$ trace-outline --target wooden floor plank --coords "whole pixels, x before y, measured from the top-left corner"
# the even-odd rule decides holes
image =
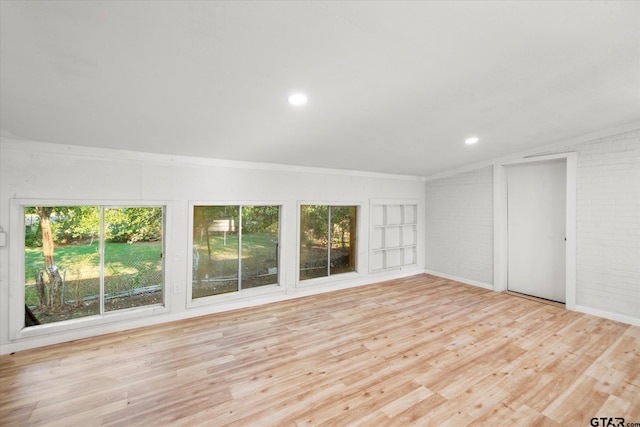
[[[0,356],[0,425],[38,426],[57,425],[136,426],[160,425],[190,426],[257,425],[261,426],[480,425],[587,425],[592,417],[623,417],[628,422],[640,422],[640,328],[567,310],[561,306],[491,291],[424,274],[402,279],[132,330]]]

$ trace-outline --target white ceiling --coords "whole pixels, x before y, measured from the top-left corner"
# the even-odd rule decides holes
[[[640,1],[546,2],[391,2],[284,1],[280,2],[144,1],[0,1],[0,124],[4,133],[41,141],[172,154],[425,176],[539,146],[640,122]],[[310,102],[301,109],[286,104],[288,94],[299,90],[307,92]],[[481,139],[475,146],[465,146],[463,140],[473,134]]]

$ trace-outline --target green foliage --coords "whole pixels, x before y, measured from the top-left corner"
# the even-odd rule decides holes
[[[49,215],[55,245],[86,241],[92,242],[100,237],[100,206],[56,206],[54,207],[25,207],[25,247],[37,247],[42,245],[42,234],[38,210]],[[124,243],[132,243],[142,241],[157,241],[162,238],[163,224],[162,218],[163,210],[159,207],[129,207],[125,208],[105,208],[105,240]]]
[[[105,210],[105,238],[113,242],[121,242],[132,243],[140,241],[157,241],[161,239],[162,235],[162,208],[134,207],[127,208],[110,208]]]
[[[333,206],[330,208],[331,224],[331,235],[332,245],[338,244],[340,247],[345,248],[348,244],[348,237],[353,231],[355,234],[355,221],[356,211],[355,207],[349,206]]]
[[[38,221],[33,224],[29,224],[25,226],[25,246],[30,247],[37,247],[42,245],[42,233],[41,228]]]
[[[279,213],[279,206],[244,206],[242,209],[242,213],[243,233],[277,233],[278,229]]]
[[[196,206],[194,209],[194,226],[193,230],[194,236],[198,236],[201,238],[208,232],[215,233],[215,226],[220,220],[229,221],[230,228],[227,233],[228,235],[238,232],[237,228],[239,219],[239,206]]]
[[[72,207],[64,207],[64,211],[59,214],[52,223],[52,229],[56,238],[56,242],[67,242],[92,239],[92,241],[99,236],[100,224],[100,214],[98,206],[74,206]]]
[[[346,247],[348,237],[351,232],[355,232],[354,224],[356,212],[356,208],[351,206],[302,205],[301,208],[301,235],[306,238],[300,243],[306,248],[310,248],[314,245],[321,246],[327,246],[329,238],[328,228],[330,221],[331,240],[333,244],[337,242],[341,247]]]
[[[194,237],[201,239],[206,231],[213,234],[217,233],[213,224],[221,220],[227,221],[229,220],[233,223],[234,228],[228,231],[227,236],[238,233],[239,213],[240,206],[196,206],[194,209]],[[242,206],[242,232],[244,235],[252,233],[278,233],[279,221],[279,206]]]
[[[34,285],[29,287],[25,287],[25,304],[30,307],[33,307],[38,305],[38,300],[37,291]]]
[[[328,206],[324,205],[303,205],[301,208],[301,235],[304,235],[306,239],[304,244],[309,247],[315,240],[322,244],[326,244],[327,240],[328,214]]]

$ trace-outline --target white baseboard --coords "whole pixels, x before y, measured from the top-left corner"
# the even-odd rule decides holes
[[[427,269],[423,271],[428,274],[459,282],[479,287],[490,290],[494,290],[493,284],[489,284],[461,277],[439,272]]]
[[[422,268],[410,268],[408,269],[398,269],[393,271],[336,281],[314,286],[283,288],[270,292],[251,295],[240,295],[236,298],[221,298],[222,302],[201,306],[191,307],[184,311],[169,312],[159,315],[142,317],[119,322],[104,323],[71,330],[65,330],[40,336],[32,336],[13,340],[5,344],[0,344],[0,355],[50,345],[111,333],[207,315],[222,312],[250,307],[344,289],[372,284],[394,279],[406,277],[422,273]]]
[[[625,315],[589,307],[578,305],[575,306],[575,311],[608,319],[636,326],[640,326],[640,319]]]
[[[636,326],[640,326],[640,319],[633,317],[585,306],[577,305],[573,307],[567,307],[568,310],[574,311],[599,317],[624,323]],[[493,285],[472,280],[465,278],[425,269],[424,273],[467,284],[476,286],[490,290],[494,290]]]

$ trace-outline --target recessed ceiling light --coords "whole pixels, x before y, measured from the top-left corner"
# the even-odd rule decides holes
[[[297,94],[293,94],[288,97],[288,101],[291,105],[298,106],[303,105],[307,103],[307,97],[305,94],[301,93],[295,93]]]
[[[465,140],[465,144],[470,145],[472,145],[478,142],[480,140],[476,137],[470,137]]]

